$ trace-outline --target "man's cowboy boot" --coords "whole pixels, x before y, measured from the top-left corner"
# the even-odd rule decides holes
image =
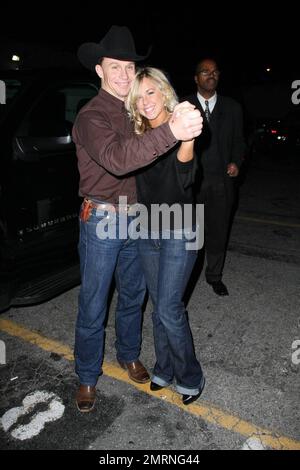
[[[80,385],[79,389],[77,390],[76,397],[76,401],[77,407],[79,411],[85,413],[90,412],[94,408],[96,396],[96,390],[94,386],[84,385]]]
[[[120,361],[118,361],[121,367],[126,370],[128,371],[128,375],[132,381],[139,383],[146,383],[150,381],[150,377],[146,369],[142,363],[138,360],[127,363]]]

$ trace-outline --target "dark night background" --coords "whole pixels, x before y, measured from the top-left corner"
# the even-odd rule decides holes
[[[5,433],[0,425],[0,449],[96,449],[100,451],[127,449],[127,456],[134,449],[190,450],[257,449],[299,449],[299,363],[292,361],[291,353],[300,336],[299,298],[300,256],[300,104],[292,104],[292,83],[300,78],[300,14],[295,2],[242,2],[187,1],[99,0],[55,3],[3,0],[0,9],[0,78],[20,75],[18,70],[6,74],[1,70],[46,68],[46,73],[29,72],[29,92],[1,115],[0,202],[0,310],[4,320],[0,332],[7,343],[8,361],[0,375],[0,417],[9,408],[19,406],[27,393],[38,390],[48,390],[58,395],[66,407],[63,420],[47,424],[41,435],[27,441],[18,441],[9,433],[20,429],[17,422]],[[188,318],[194,335],[194,345],[208,378],[200,413],[184,413],[168,398],[156,399],[126,383],[118,373],[108,375],[99,383],[95,413],[79,419],[74,403],[75,381],[73,366],[62,351],[73,350],[74,335],[80,278],[78,266],[78,177],[76,156],[69,137],[71,122],[65,112],[51,100],[52,68],[62,81],[53,85],[56,96],[72,81],[62,68],[69,68],[76,84],[75,67],[83,70],[76,57],[78,46],[84,42],[99,42],[113,24],[127,25],[133,33],[138,53],[144,54],[152,44],[152,51],[147,64],[161,68],[167,72],[180,97],[195,91],[194,67],[202,56],[215,56],[221,71],[218,92],[235,97],[243,106],[247,149],[236,185],[238,193],[224,272],[224,281],[230,293],[229,298],[217,299],[198,271],[205,265],[197,265],[186,294],[190,298]],[[150,310],[143,317],[143,360],[148,368],[154,363],[153,335]],[[106,332],[105,361],[115,363],[115,315],[109,315]],[[27,416],[20,416],[18,424],[29,424],[36,412],[33,408]],[[44,350],[47,338],[61,347]],[[18,66],[10,59],[16,53],[22,58]],[[56,124],[63,125],[63,133],[56,132]],[[46,403],[39,403],[38,411],[46,410]],[[81,99],[73,107],[75,118]],[[38,332],[36,344],[28,344],[35,336]],[[41,131],[35,134],[35,123]],[[19,333],[25,327],[25,338]],[[112,297],[111,310],[116,305]],[[3,324],[13,325],[6,330]]]
[[[151,44],[153,49],[148,64],[163,68],[170,73],[172,80],[185,88],[183,92],[188,91],[189,86],[193,87],[193,76],[194,66],[200,56],[208,54],[216,56],[223,72],[222,79],[227,86],[237,86],[267,79],[265,71],[266,67],[272,67],[272,79],[299,79],[299,16],[295,6],[290,1],[280,4],[260,2],[236,3],[222,5],[215,2],[198,2],[194,0],[182,2],[182,7],[171,2],[99,2],[98,8],[96,2],[80,2],[77,7],[75,2],[45,3],[40,2],[19,4],[1,7],[1,26],[0,39],[2,48],[8,42],[18,43],[20,49],[29,43],[75,54],[78,45],[86,41],[99,41],[112,24],[128,25],[134,34],[138,52],[143,53]],[[54,60],[49,57],[49,64]],[[33,57],[32,51],[28,55]]]
[[[138,53],[144,54],[151,45],[152,51],[146,64],[162,68],[167,73],[180,97],[195,91],[193,76],[196,62],[203,56],[211,56],[216,58],[222,73],[219,85],[219,92],[236,98],[243,105],[246,117],[273,117],[280,118],[288,113],[300,110],[300,106],[295,106],[291,101],[292,90],[291,85],[294,80],[300,79],[299,40],[299,16],[297,8],[291,1],[280,4],[262,2],[226,3],[186,1],[180,6],[173,2],[154,1],[150,2],[141,1],[100,3],[90,2],[71,3],[65,2],[47,4],[37,3],[1,7],[2,17],[0,36],[0,68],[13,67],[10,54],[17,53],[23,58],[20,68],[43,67],[81,67],[76,58],[77,47],[83,42],[99,42],[113,24],[128,25],[134,36]]]

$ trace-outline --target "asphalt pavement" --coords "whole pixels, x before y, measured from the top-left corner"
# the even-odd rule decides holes
[[[300,449],[299,389],[300,381],[300,251],[300,158],[274,160],[270,157],[254,155],[240,190],[239,206],[233,224],[223,279],[230,293],[228,297],[217,297],[206,283],[202,273],[191,291],[187,308],[196,351],[206,376],[206,386],[200,400],[184,408],[173,386],[155,393],[149,390],[149,385],[132,384],[125,372],[118,367],[115,356],[114,313],[116,298],[115,293],[110,306],[106,335],[104,374],[97,383],[97,405],[91,414],[79,414],[75,406],[74,395],[77,385],[73,359],[74,332],[79,286],[43,304],[9,309],[0,316],[0,363],[0,449],[93,449],[101,453],[116,450],[166,451],[179,450],[185,451],[226,450]],[[141,359],[151,372],[154,361],[150,301],[144,312],[142,352]]]

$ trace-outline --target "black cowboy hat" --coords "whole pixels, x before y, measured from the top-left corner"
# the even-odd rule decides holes
[[[150,48],[145,56],[141,56],[136,53],[134,40],[130,31],[126,26],[119,26],[113,25],[104,37],[99,43],[93,43],[91,42],[82,44],[78,50],[78,58],[82,65],[90,70],[94,70],[100,59],[106,57],[127,61],[141,61],[147,58],[150,52]]]

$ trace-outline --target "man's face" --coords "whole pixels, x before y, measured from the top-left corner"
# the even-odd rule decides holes
[[[195,76],[195,81],[197,85],[198,91],[201,93],[205,93],[213,95],[217,87],[220,73],[217,66],[216,62],[209,60],[205,60],[199,64],[198,72]]]
[[[96,72],[101,79],[101,88],[103,89],[117,98],[123,101],[125,100],[130,90],[131,85],[135,75],[135,63],[131,61],[124,61],[105,57],[102,61],[102,65],[96,65]]]

